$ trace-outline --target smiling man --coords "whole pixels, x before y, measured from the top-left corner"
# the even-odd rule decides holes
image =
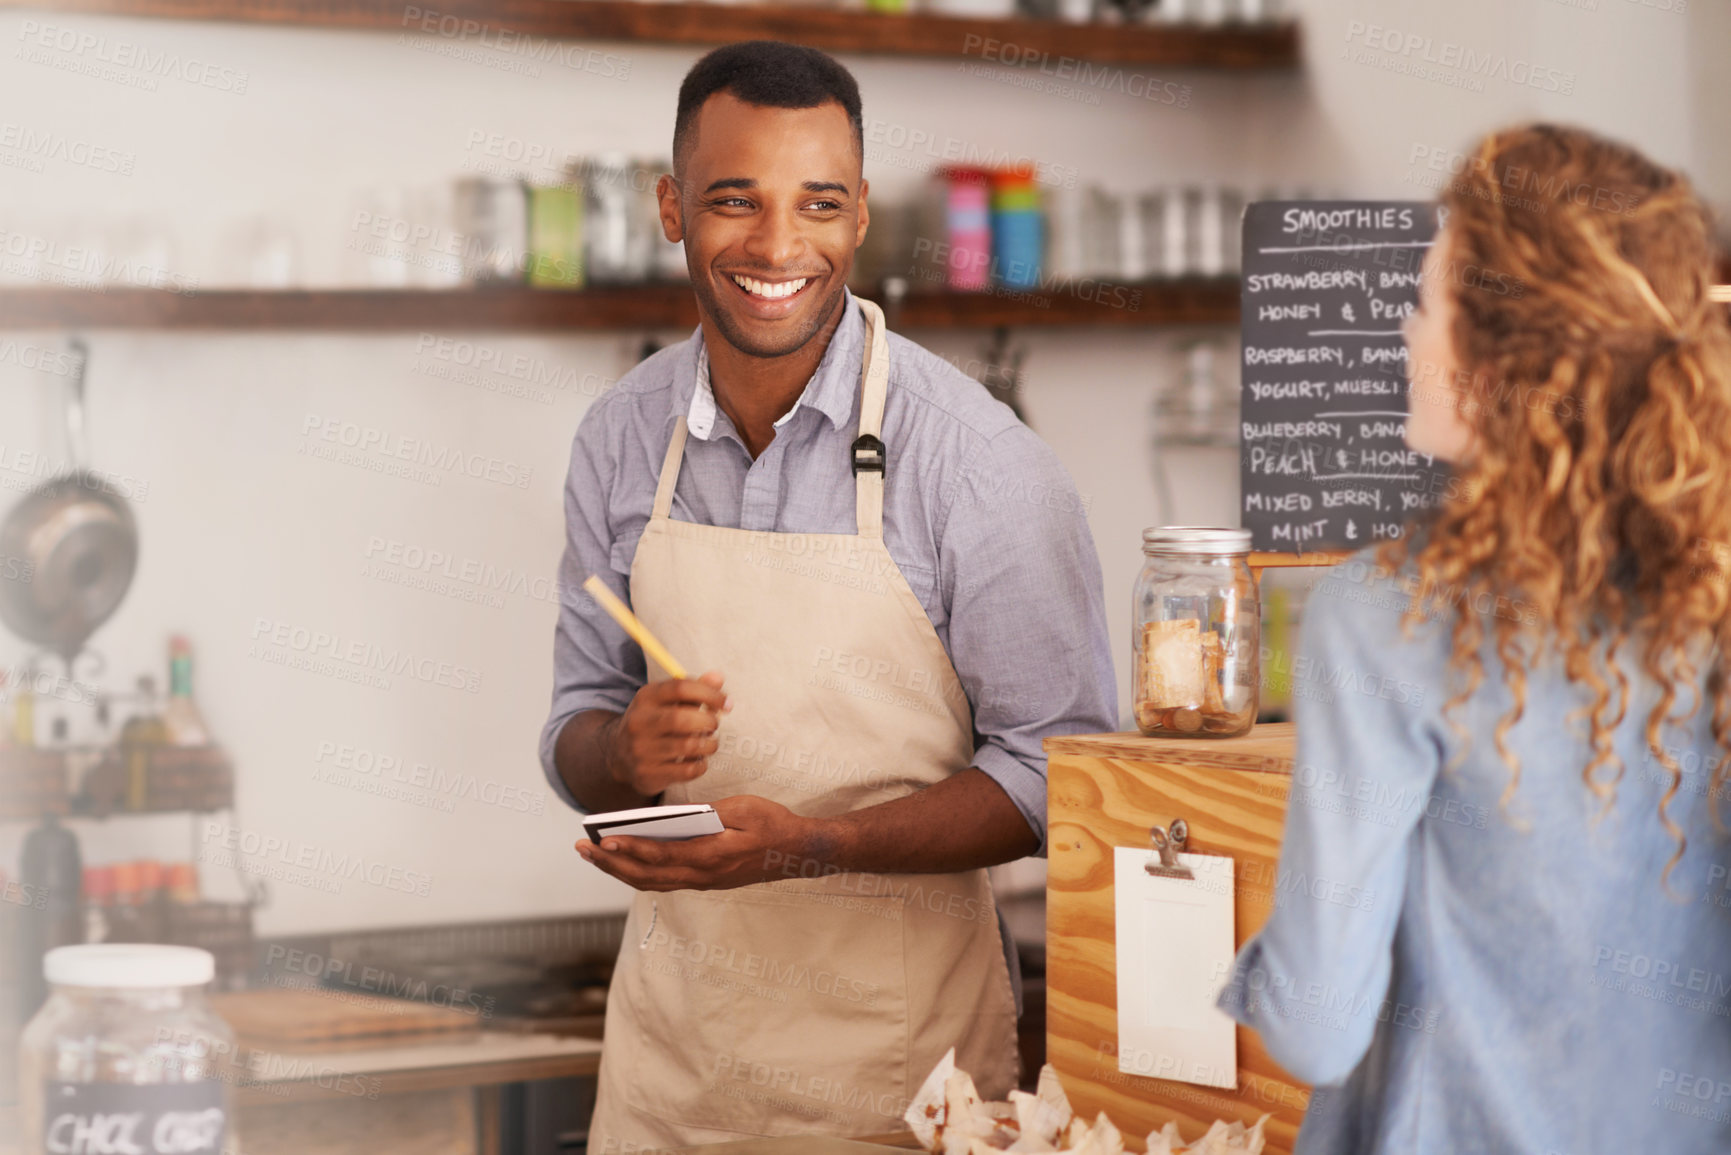
[[[879,310],[844,287],[868,224],[859,91],[849,72],[819,51],[766,41],[720,48],[694,66],[679,91],[672,173],[656,189],[666,237],[684,243],[702,324],[691,339],[647,359],[584,416],[572,448],[553,703],[540,748],[550,783],[570,804],[590,812],[666,803],[711,802],[725,831],[679,843],[617,837],[576,844],[584,860],[637,889],[609,997],[592,1152],[602,1155],[784,1133],[866,1134],[894,1129],[921,1079],[950,1046],[987,1096],[1002,1098],[1017,1080],[1012,976],[984,867],[1045,851],[1045,737],[1113,728],[1116,698],[1096,558],[1079,495],[1050,450],[980,385],[929,352],[886,331]],[[617,592],[681,662],[711,671],[696,679],[669,679],[578,590],[592,572]]]

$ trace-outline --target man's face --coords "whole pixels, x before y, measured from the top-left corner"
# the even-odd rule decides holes
[[[688,267],[701,309],[731,345],[750,356],[786,356],[804,347],[837,312],[857,248],[867,230],[866,188],[850,122],[840,103],[831,101],[810,110],[750,106],[725,90],[709,98],[698,112],[696,140],[684,162],[678,183],[664,176],[657,191],[666,238],[685,243]]]

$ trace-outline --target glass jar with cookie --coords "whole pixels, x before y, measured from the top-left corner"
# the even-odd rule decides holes
[[[1258,711],[1260,614],[1256,579],[1249,567],[1250,531],[1239,529],[1173,526],[1147,529],[1143,536],[1144,566],[1134,589],[1132,657],[1134,710],[1139,730],[1145,735],[1167,737],[1233,737],[1250,731]]]

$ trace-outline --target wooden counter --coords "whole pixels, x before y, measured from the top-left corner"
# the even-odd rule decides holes
[[[242,1045],[245,1072],[236,1076],[234,1127],[248,1155],[377,1155],[381,1152],[411,1152],[417,1155],[486,1155],[497,1150],[499,1086],[511,1082],[593,1075],[599,1069],[600,1039],[483,1030],[460,1037],[434,1035],[404,1038],[385,1044],[267,1052]],[[22,1155],[15,1146],[16,1106],[0,1107],[0,1155]]]
[[[1153,739],[1134,734],[1076,736],[1047,740],[1049,805],[1047,919],[1047,1048],[1075,1109],[1088,1119],[1104,1109],[1138,1152],[1149,1132],[1174,1119],[1186,1141],[1195,1141],[1216,1118],[1254,1123],[1264,1112],[1272,1115],[1265,1131],[1271,1155],[1289,1153],[1308,1102],[1308,1088],[1279,1069],[1250,1030],[1238,1027],[1238,1090],[1231,1091],[1122,1073],[1118,1070],[1113,847],[1149,847],[1149,829],[1184,817],[1190,828],[1188,851],[1235,858],[1236,945],[1241,947],[1270,914],[1294,748],[1291,724],[1270,724],[1237,739]]]
[[[431,1035],[360,1046],[247,1052],[247,1083],[236,1093],[237,1127],[248,1155],[337,1155],[412,1152],[416,1155],[489,1155],[497,1150],[500,1108],[499,1087],[512,1082],[595,1075],[602,1045],[598,1039],[480,1031],[461,1036]]]
[[[410,1092],[496,1086],[513,1082],[596,1075],[602,1046],[598,1039],[483,1031],[467,1037],[412,1039],[374,1046],[286,1051],[252,1051],[247,1055],[248,1081],[235,1096],[240,1106],[380,1098]]]

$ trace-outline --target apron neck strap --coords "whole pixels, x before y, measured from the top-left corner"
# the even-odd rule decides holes
[[[859,435],[854,443],[853,466],[856,485],[856,523],[859,536],[877,539],[882,537],[882,515],[886,452],[880,437],[887,390],[889,367],[887,334],[882,311],[876,303],[855,296],[866,322],[867,338],[862,363],[862,385]],[[687,418],[679,417],[664,456],[651,513],[653,519],[668,519],[688,433]]]
[[[866,323],[866,339],[862,365],[861,408],[857,439],[853,444],[853,469],[856,485],[856,525],[859,536],[876,539],[881,538],[884,484],[887,455],[881,436],[889,373],[887,330],[881,308],[874,302],[855,296]]]
[[[659,478],[651,514],[652,519],[665,519],[669,517],[676,483],[688,434],[687,418],[682,414],[678,419],[666,451]]]

